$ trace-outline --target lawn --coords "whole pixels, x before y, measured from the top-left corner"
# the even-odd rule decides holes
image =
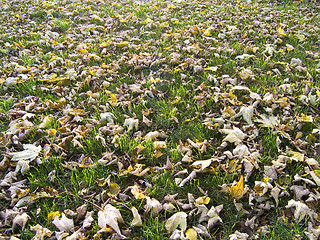
[[[268,1],[264,0],[210,1],[176,0],[172,1],[90,0],[79,1],[71,0],[40,1],[36,0],[0,0],[0,239],[17,240],[66,239],[205,239],[318,239],[320,235],[320,55],[320,3],[315,1]]]

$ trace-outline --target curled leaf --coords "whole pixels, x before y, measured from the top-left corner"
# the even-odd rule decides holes
[[[133,215],[133,219],[131,223],[132,226],[142,226],[142,222],[141,217],[138,212],[138,210],[134,207],[132,207],[131,210]]]

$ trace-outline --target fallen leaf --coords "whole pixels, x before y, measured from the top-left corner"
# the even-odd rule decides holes
[[[134,207],[132,207],[131,210],[133,215],[133,219],[131,223],[132,226],[142,226],[142,222],[141,217],[138,212],[138,210]]]
[[[60,220],[56,214],[52,223],[61,231],[66,232],[73,232],[74,230],[74,224],[73,219],[70,219],[66,217],[64,213],[63,212]]]
[[[50,236],[54,233],[48,229],[41,226],[42,225],[37,224],[36,226],[32,227],[30,227],[30,230],[35,231],[36,231],[36,232],[35,236],[30,240],[42,240],[46,237],[52,237]]]
[[[124,222],[121,215],[119,210],[111,205],[109,204],[107,204],[104,208],[104,209],[98,212],[98,225],[99,227],[104,229],[108,227],[107,226],[111,227],[120,237],[124,238],[125,236],[121,234],[121,232],[118,225],[118,222],[122,223]]]
[[[155,217],[158,215],[158,214],[163,208],[161,204],[158,200],[154,198],[146,197],[147,203],[146,201],[145,210],[146,212],[150,212],[150,211],[152,212],[152,216]]]
[[[16,215],[14,219],[12,221],[12,231],[13,233],[16,226],[17,225],[18,225],[23,229],[20,231],[24,231],[27,221],[31,218],[26,214],[28,213],[24,213]]]
[[[197,234],[196,230],[192,229],[194,228],[190,228],[186,231],[185,236],[186,234],[186,239],[192,240],[196,240],[197,238]]]
[[[128,118],[129,119],[125,119],[123,127],[128,127],[128,132],[129,132],[135,128],[137,131],[139,127],[139,121],[138,119]]]
[[[241,176],[239,182],[237,183],[229,189],[230,194],[237,200],[238,200],[243,197],[243,195],[248,191],[244,189],[244,183],[243,176]]]
[[[305,204],[300,201],[296,201],[292,199],[290,199],[286,207],[287,208],[295,208],[294,216],[295,220],[297,223],[304,219],[307,216],[309,216],[312,222],[318,217],[318,214],[311,209]]]
[[[180,229],[184,231],[186,229],[187,225],[187,214],[184,212],[177,212],[168,219],[165,224],[165,227],[168,232],[171,233],[177,229],[179,226],[180,228]]]
[[[24,144],[23,146],[24,150],[20,152],[12,153],[9,154],[12,156],[12,161],[26,160],[30,161],[34,160],[38,156],[41,151],[41,146],[36,146],[32,144]]]
[[[227,134],[227,135],[223,140],[223,142],[229,141],[227,142],[238,144],[242,142],[247,136],[246,134],[242,132],[239,128],[235,127],[232,128],[234,129],[222,129],[218,130],[222,133]]]

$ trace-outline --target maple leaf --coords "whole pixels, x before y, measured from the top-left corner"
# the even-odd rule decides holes
[[[254,111],[254,107],[253,106],[249,106],[247,107],[241,107],[241,108],[238,114],[237,114],[230,118],[230,120],[232,120],[237,117],[242,116],[245,121],[249,124],[252,124],[252,116]]]
[[[104,209],[98,212],[98,225],[99,227],[104,229],[108,227],[107,226],[111,227],[120,237],[124,238],[124,236],[121,232],[118,225],[118,222],[122,223],[124,222],[121,215],[120,211],[116,208],[109,204],[107,204],[104,208]]]
[[[277,126],[279,125],[279,123],[276,117],[272,116],[260,115],[261,119],[256,119],[256,122],[262,123],[259,125],[262,127],[269,127],[273,129]]]
[[[247,134],[243,133],[239,128],[235,127],[232,128],[234,129],[221,129],[219,130],[221,133],[228,134],[223,140],[223,142],[229,141],[227,142],[238,144],[242,142],[247,136]]]
[[[74,230],[74,224],[73,219],[70,219],[66,217],[64,213],[63,212],[60,220],[56,214],[52,223],[61,231],[66,232],[73,232]]]
[[[20,152],[13,153],[9,153],[12,157],[11,161],[12,160],[14,161],[25,160],[31,161],[33,160],[38,156],[41,151],[41,146],[36,146],[32,144],[23,144],[23,146],[24,150]]]

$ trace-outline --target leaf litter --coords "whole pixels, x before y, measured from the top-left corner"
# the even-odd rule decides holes
[[[318,50],[319,42],[319,3],[314,1],[292,1],[285,3],[262,1],[200,1],[37,1],[4,1],[0,3],[1,12],[0,23],[0,107],[0,149],[0,239],[96,239],[147,238],[155,234],[172,239],[254,239],[284,234],[277,230],[281,224],[291,239],[318,239],[320,222],[319,218],[320,182],[319,149],[320,59]],[[153,222],[155,230],[148,229]]]

